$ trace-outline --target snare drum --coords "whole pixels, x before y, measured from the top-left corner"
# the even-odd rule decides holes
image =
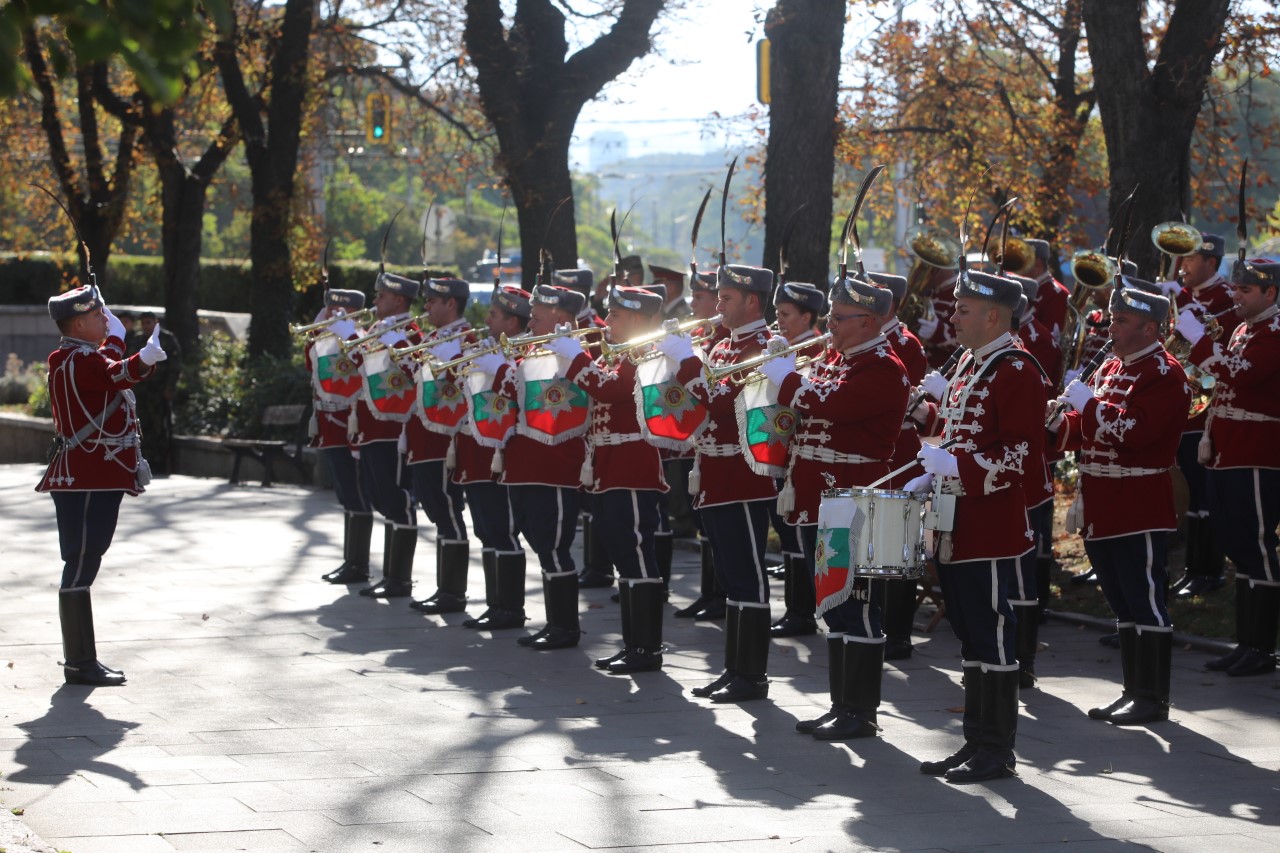
[[[857,488],[828,490],[823,493],[819,513],[819,539],[824,545],[823,562],[833,568],[848,568],[854,576],[914,579],[925,575],[924,523],[924,503],[916,494],[898,490]]]

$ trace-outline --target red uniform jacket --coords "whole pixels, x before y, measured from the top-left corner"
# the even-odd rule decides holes
[[[1056,337],[1051,336],[1047,329],[1030,314],[1022,319],[1019,335],[1015,339],[1019,345],[1034,357],[1045,373],[1044,380],[1046,397],[1055,396],[1058,385],[1061,360]],[[1033,476],[1030,468],[1024,482],[1028,508],[1035,508],[1054,497],[1052,464],[1062,457],[1058,452],[1046,444],[1040,460],[1040,477]]]
[[[1040,284],[1034,305],[1035,312],[1043,326],[1055,339],[1059,337],[1065,325],[1071,293],[1066,287],[1055,279],[1051,273],[1047,271],[1036,279]],[[1047,369],[1048,365],[1042,365]]]
[[[362,389],[353,408],[355,421],[351,444],[356,447],[380,441],[398,441],[404,429],[404,423],[380,419],[375,417]],[[420,331],[414,324],[391,333],[400,338],[394,348],[404,348],[421,341]],[[380,319],[368,328],[370,334],[391,326],[408,318],[408,313]],[[399,366],[410,380],[414,380],[413,363],[407,362]],[[357,349],[351,356],[358,366],[363,362],[363,353]]]
[[[801,420],[791,443],[788,482],[795,492],[795,504],[786,521],[796,525],[817,525],[822,490],[864,486],[887,474],[905,414],[911,387],[904,368],[883,335],[814,366],[808,379],[795,372],[783,381],[778,400],[796,410]],[[831,486],[827,484],[827,474],[835,478]]]
[[[1109,334],[1109,328],[1110,320],[1108,312],[1096,307],[1085,315],[1085,331],[1084,340],[1081,348],[1082,352],[1078,367],[1083,368],[1098,354],[1110,339]]]
[[[940,433],[944,440],[958,438],[960,442],[949,449],[958,459],[960,478],[943,478],[942,491],[957,495],[953,532],[944,534],[939,554],[947,563],[1019,557],[1033,546],[1034,536],[1028,524],[1025,506],[1024,477],[1040,477],[1039,462],[1044,441],[1045,387],[1039,370],[1014,346],[1010,335],[1005,334],[983,347],[962,356],[947,391],[945,406],[927,402],[926,434]]]
[[[503,451],[504,465],[499,481],[508,486],[531,485],[577,488],[581,486],[581,470],[585,459],[586,445],[583,438],[573,438],[554,445],[548,445],[520,433],[518,428],[508,439]],[[517,379],[515,366],[509,363],[498,369],[491,389],[496,393],[509,399],[515,409],[519,407]]]
[[[587,439],[591,478],[583,484],[592,494],[618,489],[669,491],[662,469],[662,459],[659,449],[645,441],[640,431],[635,395],[636,365],[629,359],[621,359],[615,368],[602,359],[593,362],[590,355],[585,352],[572,360],[565,376],[591,397],[591,428]]]
[[[695,508],[774,498],[776,489],[773,479],[753,472],[746,463],[740,445],[735,403],[742,387],[725,379],[710,384],[701,361],[695,357],[683,361],[676,372],[676,379],[708,409],[708,418],[699,437],[695,464],[699,475],[693,480],[699,487],[695,497]],[[770,336],[763,319],[734,330],[711,349],[706,364],[710,367],[739,363],[764,351]]]
[[[349,447],[348,422],[354,402],[359,397],[358,392],[347,405],[335,403],[321,397],[316,391],[313,380],[313,415],[315,423],[314,434],[310,438],[309,446],[315,448]],[[305,363],[309,373],[313,372],[313,353],[315,337],[307,342],[304,352]],[[347,339],[352,340],[359,336],[358,331]]]
[[[1233,308],[1230,286],[1221,275],[1217,275],[1193,289],[1184,288],[1177,296],[1177,311],[1189,307],[1205,316],[1211,315]],[[1232,334],[1241,321],[1233,312],[1220,317],[1217,321],[1222,329],[1221,339],[1229,341]],[[1185,433],[1205,431],[1207,411],[1194,416],[1189,416],[1184,429]]]
[[[405,425],[406,447],[406,465],[446,459],[454,436],[428,430],[424,425],[420,396],[415,402],[413,414]],[[470,330],[470,326],[466,319],[460,319],[427,333],[424,339],[424,343],[442,340],[465,330]],[[458,340],[464,348],[477,342],[474,335],[469,335]],[[455,381],[452,372],[445,378],[449,381]]]
[[[1280,309],[1273,305],[1249,322],[1238,325],[1226,346],[1205,336],[1191,351],[1190,360],[1215,377],[1217,383],[1209,413],[1207,430],[1213,451],[1210,468],[1280,468]]]
[[[1110,355],[1092,379],[1095,398],[1087,402],[1083,412],[1068,412],[1055,440],[1059,449],[1079,451],[1084,514],[1084,537],[1090,540],[1178,528],[1171,475],[1190,396],[1183,368],[1158,342],[1141,352],[1123,359]]]
[[[708,354],[712,348],[722,340],[727,339],[731,333],[729,329],[721,323],[716,325],[711,331],[711,336],[699,347]],[[669,460],[690,460],[695,458],[696,454],[694,450],[683,451],[669,450],[663,450],[663,458]],[[700,327],[694,331],[701,333],[707,331],[707,327]]]
[[[954,277],[947,282],[936,287],[931,298],[932,307],[938,324],[931,334],[920,338],[926,353],[929,365],[938,369],[946,362],[958,345],[951,320],[951,316],[954,311],[956,300],[954,292],[956,279]]]
[[[917,386],[929,368],[922,344],[918,338],[895,318],[885,325],[882,330],[896,355],[905,368],[908,379],[912,386]],[[901,426],[889,466],[890,470],[897,470],[916,458],[920,447],[920,438],[914,421],[907,417]],[[904,472],[886,483],[887,488],[897,488],[924,472],[917,467]]]
[[[133,396],[129,389],[152,374],[155,369],[141,361],[139,353],[124,359],[124,342],[114,335],[99,345],[63,336],[59,348],[48,356],[48,384],[53,421],[59,445],[36,490],[40,492],[61,491],[123,491],[135,496],[144,490],[137,482],[140,435]]]

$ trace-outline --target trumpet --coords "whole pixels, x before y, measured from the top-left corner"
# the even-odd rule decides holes
[[[672,319],[665,321],[658,330],[640,335],[620,344],[611,344],[606,340],[603,344],[603,351],[606,357],[615,358],[659,341],[669,335],[687,333],[703,326],[710,326],[713,331],[697,337],[695,344],[709,339],[714,332],[714,328],[722,321],[723,315],[718,314],[708,318],[691,318],[682,322]]]
[[[832,339],[832,333],[828,333],[789,345],[775,343],[782,338],[771,339],[769,348],[762,353],[739,363],[707,368],[708,377],[714,381],[728,379],[735,384],[745,384],[764,380],[763,374],[756,373],[757,368],[768,361],[819,345],[825,349]],[[821,356],[817,355],[797,359],[796,370],[802,369]]]
[[[475,334],[476,330],[468,328],[442,338],[430,340],[417,345],[401,349],[397,352],[397,356],[418,356],[423,353],[428,353],[419,360],[431,359],[430,350],[437,346]]]
[[[372,331],[360,337],[342,343],[341,347],[344,354],[349,354],[352,350],[362,347],[379,338],[384,334],[406,328],[427,317],[425,313],[398,322],[388,327]]]
[[[1180,361],[1184,364],[1191,348],[1182,335],[1175,330],[1165,339],[1164,347]],[[1210,339],[1215,341],[1220,339],[1223,331],[1218,319],[1236,311],[1234,304],[1232,307],[1216,313],[1202,317],[1205,333]]]
[[[499,339],[506,349],[508,354],[519,348],[534,346],[535,347],[552,340],[568,337],[573,338],[584,337],[588,335],[602,333],[602,329],[592,326],[580,328],[575,328],[566,323],[556,327],[556,332],[535,336],[526,334],[510,338],[504,335]]]
[[[372,308],[364,308],[348,314],[336,314],[324,320],[307,324],[289,324],[289,330],[292,335],[299,336],[327,329],[332,324],[341,319],[348,319],[358,323],[373,319],[374,313]]]

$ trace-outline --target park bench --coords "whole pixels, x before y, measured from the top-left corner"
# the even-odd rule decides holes
[[[263,468],[262,485],[266,487],[271,486],[274,479],[275,464],[283,459],[296,468],[304,483],[311,483],[311,471],[303,460],[302,449],[307,440],[307,424],[310,412],[307,404],[270,405],[263,410],[260,423],[267,436],[280,436],[280,438],[224,438],[221,446],[235,456],[229,482],[233,484],[239,483],[241,464],[246,456],[254,458]]]

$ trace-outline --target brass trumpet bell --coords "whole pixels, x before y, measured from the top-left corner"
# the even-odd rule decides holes
[[[1176,221],[1169,221],[1154,226],[1151,233],[1152,242],[1160,251],[1170,256],[1179,257],[1189,256],[1199,250],[1204,242],[1200,231],[1185,223]]]
[[[932,267],[950,270],[958,269],[958,260],[961,250],[959,242],[940,231],[923,226],[919,226],[908,235],[907,248],[910,254],[922,263]]]

